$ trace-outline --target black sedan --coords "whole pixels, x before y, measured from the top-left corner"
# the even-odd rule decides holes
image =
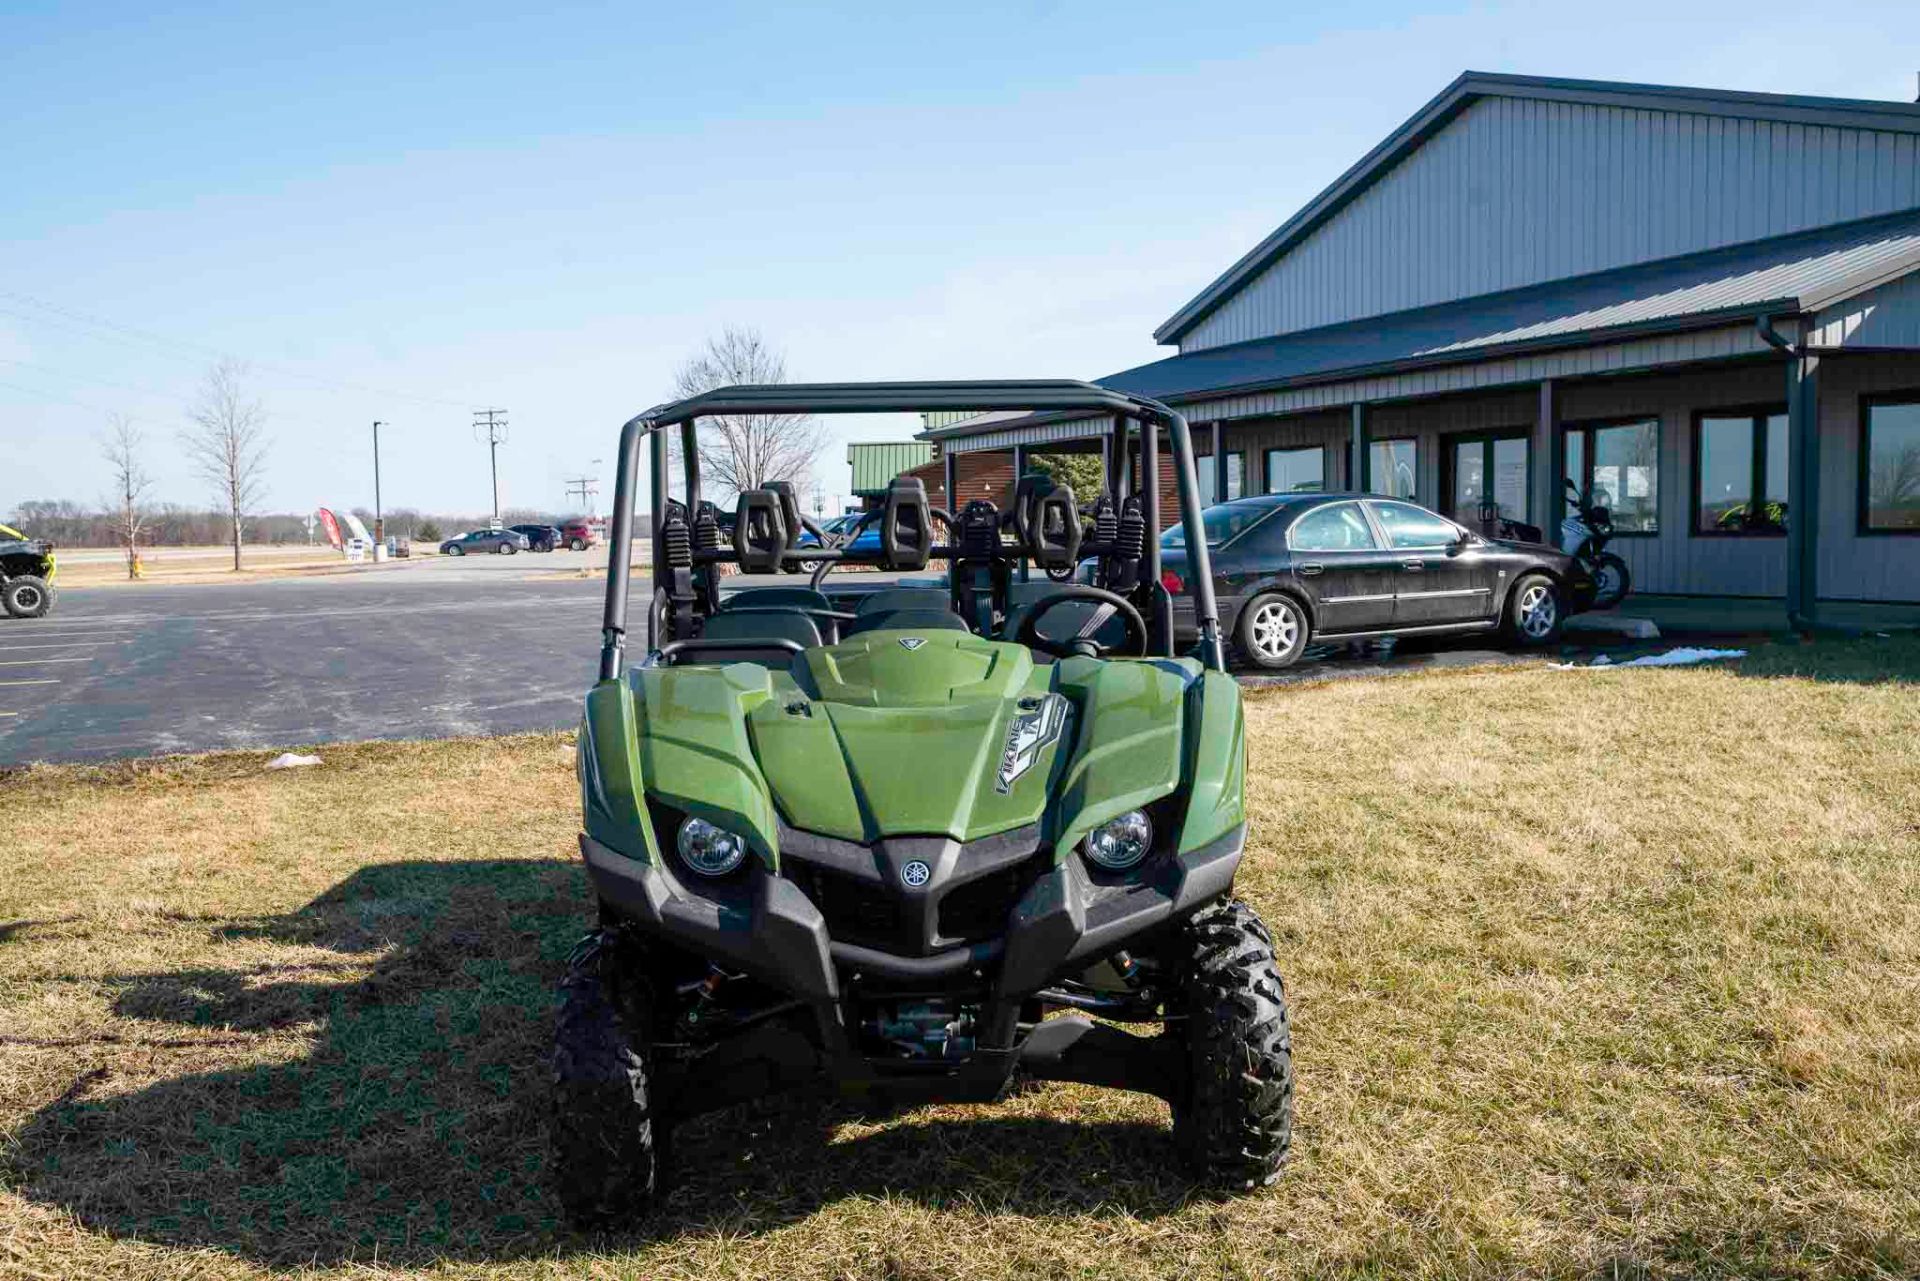
[[[1250,663],[1277,669],[1296,662],[1311,641],[1498,631],[1522,646],[1556,641],[1564,618],[1591,606],[1597,586],[1577,561],[1550,546],[1484,538],[1415,503],[1360,494],[1282,494],[1239,499],[1209,508],[1203,513],[1222,628]],[[1198,630],[1187,585],[1184,531],[1176,527],[1163,536],[1163,581],[1175,592],[1175,630],[1189,636]]]

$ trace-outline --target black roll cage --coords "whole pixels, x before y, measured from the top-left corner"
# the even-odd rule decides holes
[[[651,441],[653,565],[661,565],[661,527],[668,500],[668,428],[682,429],[686,507],[694,511],[702,500],[695,423],[700,416],[770,414],[840,414],[952,410],[1104,413],[1114,416],[1105,482],[1117,499],[1125,487],[1139,490],[1146,520],[1145,563],[1140,587],[1147,592],[1165,593],[1161,580],[1158,439],[1161,428],[1168,434],[1189,564],[1187,580],[1195,601],[1202,662],[1216,671],[1226,670],[1188,423],[1183,416],[1160,402],[1075,380],[1033,380],[763,385],[726,387],[647,410],[625,422],[620,437],[599,679],[617,680],[623,672],[631,575],[634,506],[641,439]],[[1129,440],[1138,431],[1140,476],[1129,477]],[[1170,657],[1173,645],[1169,606],[1161,630]],[[824,548],[804,550],[806,560],[820,559]]]

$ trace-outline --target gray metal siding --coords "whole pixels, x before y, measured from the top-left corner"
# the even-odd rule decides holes
[[[1180,343],[1183,352],[1301,330],[1903,210],[1920,206],[1920,135],[1528,99],[1482,98],[1191,330]]]
[[[1628,562],[1636,592],[1780,597],[1786,586],[1786,539],[1780,538],[1696,537],[1690,530],[1693,477],[1692,422],[1695,412],[1779,402],[1784,410],[1786,377],[1783,362],[1773,361],[1734,369],[1704,371],[1565,388],[1560,399],[1561,424],[1598,419],[1656,417],[1660,420],[1658,535],[1619,537],[1609,547]]]
[[[1193,421],[1225,419],[1337,407],[1359,401],[1373,402],[1469,392],[1503,386],[1535,383],[1544,378],[1569,378],[1628,372],[1673,364],[1771,354],[1750,323],[1714,329],[1655,336],[1616,343],[1435,368],[1415,372],[1185,402],[1179,408]]]
[[[1920,354],[1873,354],[1822,358],[1820,371],[1821,459],[1821,526],[1818,546],[1817,591],[1821,598],[1920,602],[1920,536],[1900,535],[1860,536],[1856,525],[1861,439],[1860,398],[1867,394],[1920,389]]]
[[[1920,273],[1879,287],[1816,314],[1807,340],[1812,346],[1837,348],[1920,347]]]

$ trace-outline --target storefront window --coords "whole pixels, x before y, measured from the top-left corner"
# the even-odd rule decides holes
[[[1658,465],[1659,419],[1652,418],[1622,423],[1588,425],[1569,428],[1566,444],[1567,475],[1594,505],[1609,508],[1615,534],[1653,534],[1658,532]]]
[[[1226,454],[1227,474],[1227,492],[1225,498],[1216,497],[1214,461],[1210,455],[1195,459],[1200,497],[1203,506],[1244,497],[1245,453],[1234,452]]]
[[[1785,413],[1705,413],[1697,420],[1695,468],[1695,533],[1717,535],[1778,534],[1784,531],[1787,517],[1786,488],[1786,446],[1787,422]]]
[[[1411,500],[1416,499],[1416,441],[1412,439],[1373,440],[1369,445],[1369,464],[1368,487],[1371,493]]]
[[[1324,489],[1325,449],[1318,447],[1298,449],[1270,449],[1265,453],[1265,493],[1280,494],[1302,492],[1318,492]]]
[[[1864,468],[1861,519],[1862,528],[1875,532],[1920,533],[1920,400],[1869,404],[1864,425],[1863,456]]]

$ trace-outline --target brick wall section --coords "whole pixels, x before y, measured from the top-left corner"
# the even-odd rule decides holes
[[[1011,454],[1006,452],[981,452],[957,454],[957,480],[962,504],[977,498],[987,498],[1003,511],[1011,504],[1014,482]],[[937,459],[904,474],[922,479],[933,505],[950,511],[954,509],[946,494],[944,460]]]

